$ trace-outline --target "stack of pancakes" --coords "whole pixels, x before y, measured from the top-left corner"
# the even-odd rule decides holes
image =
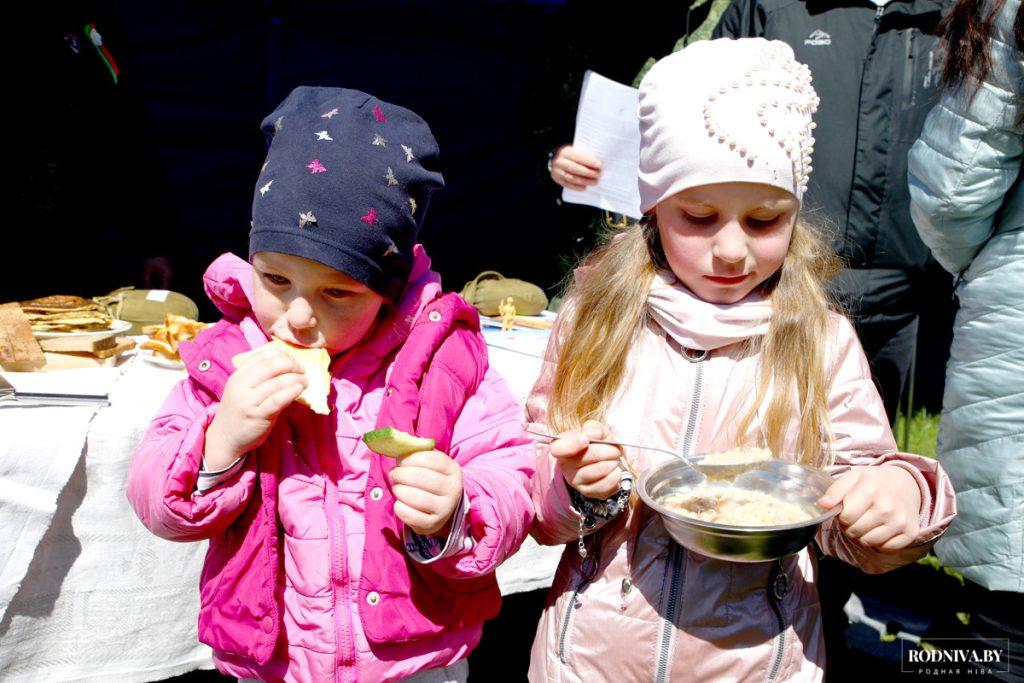
[[[83,332],[110,329],[113,319],[104,307],[94,301],[73,295],[54,295],[23,302],[20,305],[30,322],[33,332]]]

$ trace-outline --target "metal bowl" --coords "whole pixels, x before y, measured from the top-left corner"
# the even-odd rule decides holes
[[[770,561],[797,552],[811,542],[819,526],[840,512],[840,505],[827,511],[816,504],[834,480],[823,471],[790,461],[778,460],[767,461],[737,477],[733,483],[714,484],[764,492],[782,500],[798,505],[812,514],[812,519],[797,524],[774,526],[738,526],[701,521],[670,510],[658,502],[671,493],[684,493],[702,482],[702,474],[676,459],[641,473],[637,489],[642,501],[660,515],[669,534],[676,542],[692,551],[717,559],[736,562],[759,562]],[[691,462],[697,462],[700,458],[690,458]]]

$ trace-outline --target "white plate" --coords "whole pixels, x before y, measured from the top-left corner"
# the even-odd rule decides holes
[[[114,320],[110,328],[103,330],[95,330],[79,332],[33,332],[34,336],[38,339],[45,339],[72,338],[84,340],[105,338],[109,336],[127,331],[131,328],[132,323],[128,321]]]
[[[140,354],[144,360],[154,366],[167,369],[180,370],[186,368],[182,362],[167,358],[149,349],[141,349]]]

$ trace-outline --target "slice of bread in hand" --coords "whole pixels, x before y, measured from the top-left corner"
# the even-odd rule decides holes
[[[281,350],[296,360],[303,367],[307,381],[307,386],[296,400],[318,414],[325,415],[329,414],[329,407],[327,402],[331,378],[328,369],[330,362],[330,357],[326,349],[320,348],[309,348],[296,346],[274,337],[268,345],[232,357],[232,364],[237,368],[249,357],[265,348],[272,348]]]

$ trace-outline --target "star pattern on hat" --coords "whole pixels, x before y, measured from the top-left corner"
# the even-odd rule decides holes
[[[393,186],[398,185],[398,181],[394,173],[393,169],[389,166],[385,175],[384,176],[388,186]]]
[[[322,118],[330,119],[334,116],[338,114],[339,111],[337,107],[336,107],[321,115]]]
[[[299,227],[302,228],[306,227],[308,225],[317,225],[317,219],[311,210],[306,212],[299,212]]]
[[[415,214],[417,208],[417,204],[414,198],[412,197],[408,197],[408,202],[410,206],[410,212],[411,214]]]
[[[264,162],[261,167],[261,173],[266,170],[266,169],[269,164],[269,160],[268,160]]]
[[[367,213],[361,217],[360,216],[360,221],[372,226],[379,222],[375,208],[371,207]]]
[[[375,146],[386,147],[387,145],[387,141],[384,137],[379,134],[375,134],[371,143]]]
[[[386,123],[387,119],[384,114],[380,106],[378,105],[374,107],[373,112],[375,119],[377,123]]]
[[[275,131],[281,131],[283,128],[283,122],[284,116],[279,116],[274,122]]]
[[[314,158],[310,163],[305,166],[311,170],[311,174],[325,173],[328,169],[320,162],[318,158]]]
[[[325,130],[321,131],[315,133],[317,141],[333,141],[333,137],[330,137],[329,132]]]
[[[400,253],[397,247],[393,241],[389,240],[389,244],[383,254],[383,258],[389,256],[393,254],[398,254]]]
[[[400,145],[404,152],[406,156],[406,161],[411,162],[415,159],[412,148],[401,143]]]
[[[274,181],[272,179],[258,189],[262,197],[270,190],[271,186]]]

